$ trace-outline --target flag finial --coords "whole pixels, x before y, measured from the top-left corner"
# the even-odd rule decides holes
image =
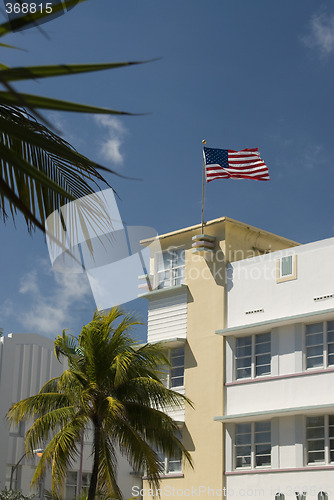
[[[203,146],[204,145],[206,144],[206,140],[204,138],[202,141]]]

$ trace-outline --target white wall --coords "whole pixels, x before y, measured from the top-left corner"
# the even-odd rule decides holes
[[[228,304],[227,327],[232,327],[255,323],[293,315],[303,314],[322,310],[334,308],[334,298],[317,301],[313,298],[334,293],[334,238],[324,240],[281,251],[271,253],[263,256],[236,262],[227,265],[227,278]],[[297,254],[297,279],[276,284],[276,261],[279,257]],[[264,311],[246,315],[247,311],[262,310]]]
[[[303,471],[296,471],[272,473],[268,473],[238,474],[226,477],[226,484],[227,494],[225,498],[229,500],[253,499],[274,500],[277,492],[285,493],[287,500],[296,498],[295,491],[301,494],[304,490],[307,493],[306,500],[317,500],[318,491],[326,491],[329,495],[330,500],[334,499],[334,491],[333,470],[322,471],[310,470]]]
[[[29,396],[36,394],[49,379],[61,375],[63,368],[54,355],[54,344],[52,340],[35,334],[10,334],[9,337],[0,337],[0,474],[0,490],[5,487],[6,465],[15,465],[24,454],[24,434],[15,436],[15,429],[10,432],[8,424],[5,419],[6,414],[13,403]],[[124,494],[125,498],[129,498],[132,485],[140,484],[141,479],[129,474],[132,470],[124,457],[120,456],[118,473],[119,485]],[[30,482],[38,462],[37,456],[30,458],[24,458],[20,464],[19,486],[25,494],[30,494]],[[83,472],[91,472],[92,467],[91,450],[91,438],[86,436],[83,454]],[[72,470],[79,471],[79,460],[72,464]],[[46,489],[50,489],[50,478],[47,474],[45,485]],[[24,432],[28,429],[28,423],[25,427]]]
[[[35,334],[16,334],[1,338],[0,367],[0,451],[0,476],[1,486],[5,485],[6,464],[16,464],[24,453],[24,436],[10,435],[9,426],[6,421],[5,416],[12,403],[29,396],[37,393],[44,383],[52,377],[60,375],[62,371],[62,367],[53,355],[53,341]],[[35,459],[23,459],[22,466],[27,462],[29,469]],[[11,434],[16,434],[14,429]]]

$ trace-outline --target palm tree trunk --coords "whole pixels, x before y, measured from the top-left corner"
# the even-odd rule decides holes
[[[101,427],[99,423],[94,423],[94,460],[91,479],[90,481],[90,485],[88,493],[87,500],[94,500],[96,493],[98,477],[99,462],[100,458],[100,441]]]

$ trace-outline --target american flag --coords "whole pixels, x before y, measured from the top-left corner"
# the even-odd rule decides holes
[[[270,180],[268,169],[266,165],[259,155],[258,148],[246,149],[240,151],[217,149],[204,147],[204,156],[206,176],[206,181],[209,182],[213,180],[223,178],[260,180],[265,181]]]

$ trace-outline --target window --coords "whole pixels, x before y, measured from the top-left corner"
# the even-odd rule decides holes
[[[156,268],[155,276],[156,278],[155,288],[165,288],[173,286],[177,286],[184,283],[185,261],[185,252],[184,248],[172,248],[168,250],[157,256],[155,264]]]
[[[159,462],[161,465],[161,474],[177,473],[181,473],[182,471],[182,456],[181,451],[177,456],[169,457],[167,456],[162,453],[158,452]]]
[[[177,347],[169,350],[167,356],[170,362],[170,366],[162,368],[162,373],[161,380],[165,386],[169,388],[173,388],[180,387],[184,385],[184,347]]]
[[[79,493],[79,473],[76,471],[67,471],[66,476],[66,487],[65,500],[72,500],[76,498]],[[86,472],[82,472],[81,488],[81,492],[80,497],[82,494],[86,495],[88,494],[89,486],[90,485],[91,473]]]
[[[236,379],[253,378],[266,375],[270,375],[271,371],[271,333],[258,334],[244,337],[236,337],[235,374]]]
[[[20,437],[24,437],[25,435],[25,423],[24,421],[20,421],[17,425],[12,425],[10,429],[10,434],[11,436]]]
[[[326,368],[334,365],[334,321],[330,321],[326,322],[323,322],[311,324],[305,326],[305,347],[306,369],[323,367]]]
[[[306,446],[307,464],[320,464],[318,463],[327,464],[334,463],[334,415],[328,415],[324,416],[314,416],[306,418]]]
[[[263,421],[265,422],[246,423],[236,424],[235,429],[235,468],[244,468],[271,467],[271,421]]]
[[[276,261],[276,282],[279,283],[286,281],[293,280],[297,278],[297,255],[290,255],[282,257]]]
[[[158,450],[156,450],[159,458],[159,462],[161,466],[161,474],[180,473],[182,472],[182,454],[181,450],[177,455],[172,456],[168,456],[162,452]],[[180,440],[182,440],[182,434],[181,430],[175,436]]]
[[[77,494],[77,481],[78,473],[75,471],[67,471],[66,476],[66,489],[65,496],[66,500],[72,500],[76,498]]]
[[[86,497],[88,494],[88,492],[90,484],[91,476],[92,474],[87,472],[83,472],[82,475],[82,489],[81,493],[83,493]]]

